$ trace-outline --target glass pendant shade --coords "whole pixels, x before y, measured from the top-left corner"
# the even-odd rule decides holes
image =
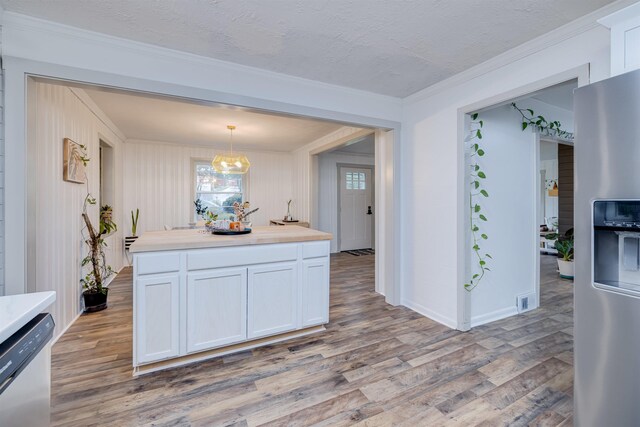
[[[243,154],[233,152],[233,131],[236,127],[232,125],[228,125],[227,127],[230,131],[230,151],[226,153],[216,155],[211,163],[216,172],[226,174],[243,174],[247,173],[250,167],[250,163],[247,157]]]
[[[211,164],[218,173],[231,174],[243,174],[247,173],[250,167],[250,163],[245,155],[239,153],[227,152],[229,153],[219,154],[215,156]]]

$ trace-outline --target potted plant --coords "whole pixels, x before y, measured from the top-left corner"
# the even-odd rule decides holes
[[[131,218],[132,222],[131,231],[131,236],[129,236],[125,237],[125,250],[129,249],[132,243],[136,241],[138,237],[137,234],[137,228],[139,216],[139,208],[137,208],[134,215],[134,211],[131,211]]]
[[[82,267],[89,266],[89,271],[80,281],[83,288],[83,295],[85,307],[85,312],[93,312],[102,310],[107,308],[107,304],[108,288],[104,286],[105,280],[113,274],[112,267],[106,264],[106,257],[103,248],[106,246],[105,237],[113,232],[117,231],[117,225],[113,222],[112,213],[112,208],[107,205],[101,207],[100,211],[99,228],[96,230],[93,226],[87,212],[88,205],[96,205],[96,200],[88,193],[84,201],[82,217],[83,218],[88,236],[83,234],[85,242],[90,250],[81,263]]]
[[[561,278],[570,279],[574,279],[574,242],[573,229],[569,229],[564,237],[559,237],[555,242],[555,247],[558,253],[558,265],[560,276]]]

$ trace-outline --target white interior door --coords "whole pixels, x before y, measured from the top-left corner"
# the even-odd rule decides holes
[[[371,169],[340,166],[340,204],[339,208],[340,216],[340,251],[348,250],[372,248],[373,205],[372,200]]]

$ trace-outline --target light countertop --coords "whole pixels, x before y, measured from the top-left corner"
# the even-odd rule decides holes
[[[56,300],[56,293],[51,290],[46,292],[41,292],[13,295],[0,297],[0,344],[8,338],[50,305]]]
[[[258,226],[252,228],[252,232],[244,235],[214,235],[201,229],[175,230],[146,232],[133,243],[130,248],[131,253],[171,250],[195,249],[236,246],[315,241],[332,240],[332,234],[298,226]]]

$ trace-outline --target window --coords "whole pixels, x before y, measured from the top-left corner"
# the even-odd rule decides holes
[[[346,190],[366,190],[366,182],[365,173],[351,172],[346,172]]]
[[[241,202],[245,199],[246,175],[236,174],[222,174],[216,172],[209,162],[203,161],[196,161],[194,164],[195,196],[194,200],[200,199],[202,202],[202,206],[207,208],[211,212],[219,215],[219,219],[230,219],[233,215],[233,208],[232,206],[234,202]],[[195,212],[195,207],[193,207],[196,220],[200,219]]]

